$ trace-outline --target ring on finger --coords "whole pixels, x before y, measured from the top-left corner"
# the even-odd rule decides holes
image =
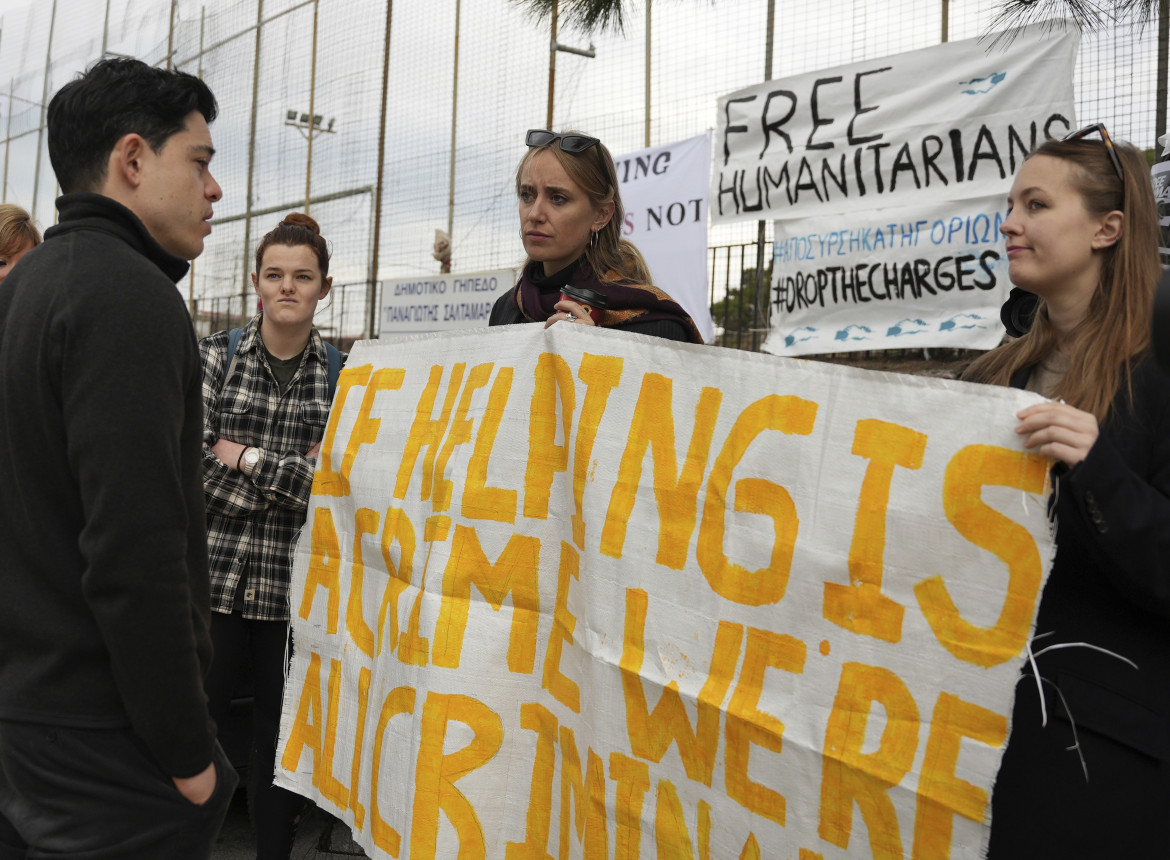
[[[566,319],[569,322],[574,322],[576,319],[574,315],[570,312],[567,312]]]

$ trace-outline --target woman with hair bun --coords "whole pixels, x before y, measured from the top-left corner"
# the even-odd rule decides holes
[[[581,133],[529,130],[525,139],[529,149],[516,170],[521,236],[528,256],[518,285],[495,301],[488,325],[541,322],[548,326],[561,321],[583,325],[598,325],[675,340],[702,343],[700,334],[688,313],[663,290],[652,284],[648,268],[638,249],[621,235],[624,216],[615,166],[608,150],[598,139]]]
[[[35,246],[41,244],[42,239],[28,212],[15,204],[0,204],[0,283],[4,280],[18,260]]]
[[[965,374],[967,380],[1029,389],[1051,399],[1019,411],[1017,431],[1027,449],[1053,460],[1056,554],[1039,606],[1029,662],[1018,684],[1007,745],[992,796],[989,858],[1166,857],[1165,814],[1170,792],[1170,380],[1149,355],[1151,310],[1159,272],[1157,216],[1146,159],[1133,147],[1113,140],[1099,123],[1060,140],[1043,142],[1021,165],[1008,198],[1008,215],[1002,225],[1011,282],[1035,300],[1031,317],[1016,315],[1022,336],[978,359]]]
[[[213,334],[199,342],[203,365],[204,439],[204,477],[211,579],[212,637],[215,655],[207,685],[211,714],[222,730],[245,667],[251,664],[254,696],[253,735],[254,749],[248,784],[259,859],[288,858],[302,801],[296,794],[272,785],[289,641],[289,585],[294,545],[306,516],[315,466],[330,407],[341,355],[323,341],[313,322],[316,305],[330,293],[329,250],[316,222],[305,214],[291,213],[261,240],[255,255],[256,269],[251,278],[263,309],[243,329]]]

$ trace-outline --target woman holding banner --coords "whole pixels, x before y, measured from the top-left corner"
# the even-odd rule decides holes
[[[968,380],[1027,388],[1053,399],[1020,411],[1018,430],[1027,449],[1055,460],[1053,510],[1059,547],[1040,605],[1031,651],[1035,658],[1019,682],[1007,748],[993,794],[990,857],[1150,857],[1165,852],[1165,818],[1170,793],[1170,380],[1149,356],[1150,312],[1159,271],[1157,218],[1146,161],[1132,145],[1114,144],[1099,123],[1064,140],[1043,142],[1020,167],[1008,199],[1009,215],[1003,224],[1011,282],[1039,299],[1028,332],[978,359],[964,375]]]
[[[252,665],[254,758],[249,769],[249,795],[259,859],[290,857],[295,821],[304,804],[298,795],[272,785],[289,641],[289,587],[294,545],[305,519],[318,454],[341,361],[340,353],[323,341],[313,322],[316,305],[330,293],[329,250],[316,222],[305,214],[291,213],[263,238],[255,254],[256,270],[251,276],[263,310],[242,329],[214,334],[201,340],[205,437],[203,462],[211,576],[212,636],[215,655],[207,685],[211,714],[222,732],[227,725],[230,705],[246,666]]]
[[[544,321],[545,327],[561,321],[582,325],[597,325],[675,340],[702,343],[698,330],[688,314],[661,289],[651,284],[649,269],[635,246],[621,236],[624,217],[615,165],[606,147],[596,138],[576,132],[527,131],[526,142],[529,149],[516,170],[521,236],[528,256],[518,285],[497,300],[490,315],[489,326]]]

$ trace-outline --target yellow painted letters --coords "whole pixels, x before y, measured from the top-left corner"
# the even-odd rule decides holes
[[[824,617],[848,630],[892,642],[900,641],[904,607],[881,592],[886,536],[886,514],[895,466],[911,469],[921,468],[927,437],[908,428],[868,418],[857,423],[852,452],[869,460],[861,490],[849,558],[850,586],[827,582],[824,587]]]
[[[1006,486],[1037,495],[1045,491],[1048,461],[1040,457],[993,446],[973,445],[959,450],[948,463],[944,480],[944,508],[948,519],[968,541],[995,554],[1007,565],[1009,577],[1003,608],[993,628],[978,627],[963,619],[948,592],[943,577],[935,576],[915,585],[915,593],[924,614],[940,644],[958,658],[985,667],[1002,664],[1019,654],[1030,634],[1032,618],[1042,579],[1042,562],[1034,540],[1025,528],[982,502],[981,491],[984,485]]]
[[[410,857],[428,857],[436,855],[439,811],[443,812],[453,827],[459,840],[458,856],[463,860],[486,860],[486,846],[482,826],[471,802],[454,784],[462,776],[487,764],[500,749],[503,738],[503,727],[499,716],[475,699],[465,696],[430,692],[424,703],[421,724],[411,829]],[[472,730],[473,738],[464,749],[444,754],[448,723],[453,721],[461,722]]]
[[[672,742],[676,743],[688,777],[710,787],[718,741],[721,707],[731,683],[740,652],[743,636],[743,626],[719,621],[708,677],[698,696],[696,726],[693,731],[675,680],[666,684],[657,705],[650,711],[640,675],[644,657],[644,632],[647,608],[647,593],[641,590],[627,589],[624,647],[620,664],[625,703],[627,729],[632,750],[639,758],[658,763]]]
[[[642,476],[642,466],[648,448],[653,458],[653,487],[658,509],[659,531],[656,563],[678,571],[684,567],[697,518],[697,497],[706,469],[711,441],[722,397],[720,389],[703,388],[695,411],[691,440],[682,468],[678,467],[673,416],[671,379],[656,373],[646,373],[629,430],[628,441],[620,462],[617,480],[611,497],[601,538],[601,553],[616,558],[621,558],[628,523]]]
[[[766,430],[798,435],[811,434],[815,421],[818,404],[793,396],[769,395],[746,408],[736,421],[713,467],[709,478],[697,548],[697,557],[701,570],[714,591],[729,600],[746,605],[764,605],[778,602],[785,592],[799,524],[793,499],[785,488],[760,478],[741,478],[735,485],[735,511],[764,514],[772,518],[775,534],[771,559],[765,568],[751,571],[731,562],[724,553],[725,512],[734,469],[756,437]]]
[[[843,849],[849,847],[854,801],[858,805],[866,824],[872,856],[877,860],[891,860],[904,857],[895,808],[886,791],[903,780],[912,765],[918,741],[919,711],[905,684],[889,669],[848,662],[843,667],[836,697],[829,718],[824,746],[819,833],[822,839]],[[866,737],[866,726],[875,702],[883,707],[886,719],[879,748],[871,753],[862,753]]]
[[[443,598],[434,638],[436,643],[432,656],[435,665],[447,668],[458,668],[469,611],[471,588],[474,584],[494,611],[500,611],[507,594],[512,594],[512,622],[508,656],[509,671],[527,673],[533,671],[540,609],[538,573],[540,544],[536,538],[513,534],[494,565],[488,558],[481,547],[476,530],[456,524],[450,557],[444,574]]]
[[[744,664],[727,712],[725,732],[727,745],[725,756],[727,794],[748,810],[767,817],[784,827],[786,818],[786,800],[778,792],[750,779],[749,774],[750,747],[754,743],[777,753],[781,752],[784,723],[773,715],[761,711],[757,708],[767,667],[776,667],[795,674],[803,673],[806,654],[806,644],[790,636],[749,627]]]

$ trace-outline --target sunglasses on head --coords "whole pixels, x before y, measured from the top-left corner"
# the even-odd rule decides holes
[[[575,134],[562,135],[546,130],[531,129],[527,131],[525,143],[529,147],[541,147],[551,144],[560,139],[560,150],[573,154],[579,154],[599,143],[598,139],[587,135]]]
[[[1093,134],[1099,134],[1105,146],[1108,155],[1119,178],[1124,182],[1124,175],[1120,160],[1115,150],[1114,144],[1106,128],[1103,123],[1095,123],[1068,135],[1062,138],[1062,142],[1074,141],[1082,139]]]

